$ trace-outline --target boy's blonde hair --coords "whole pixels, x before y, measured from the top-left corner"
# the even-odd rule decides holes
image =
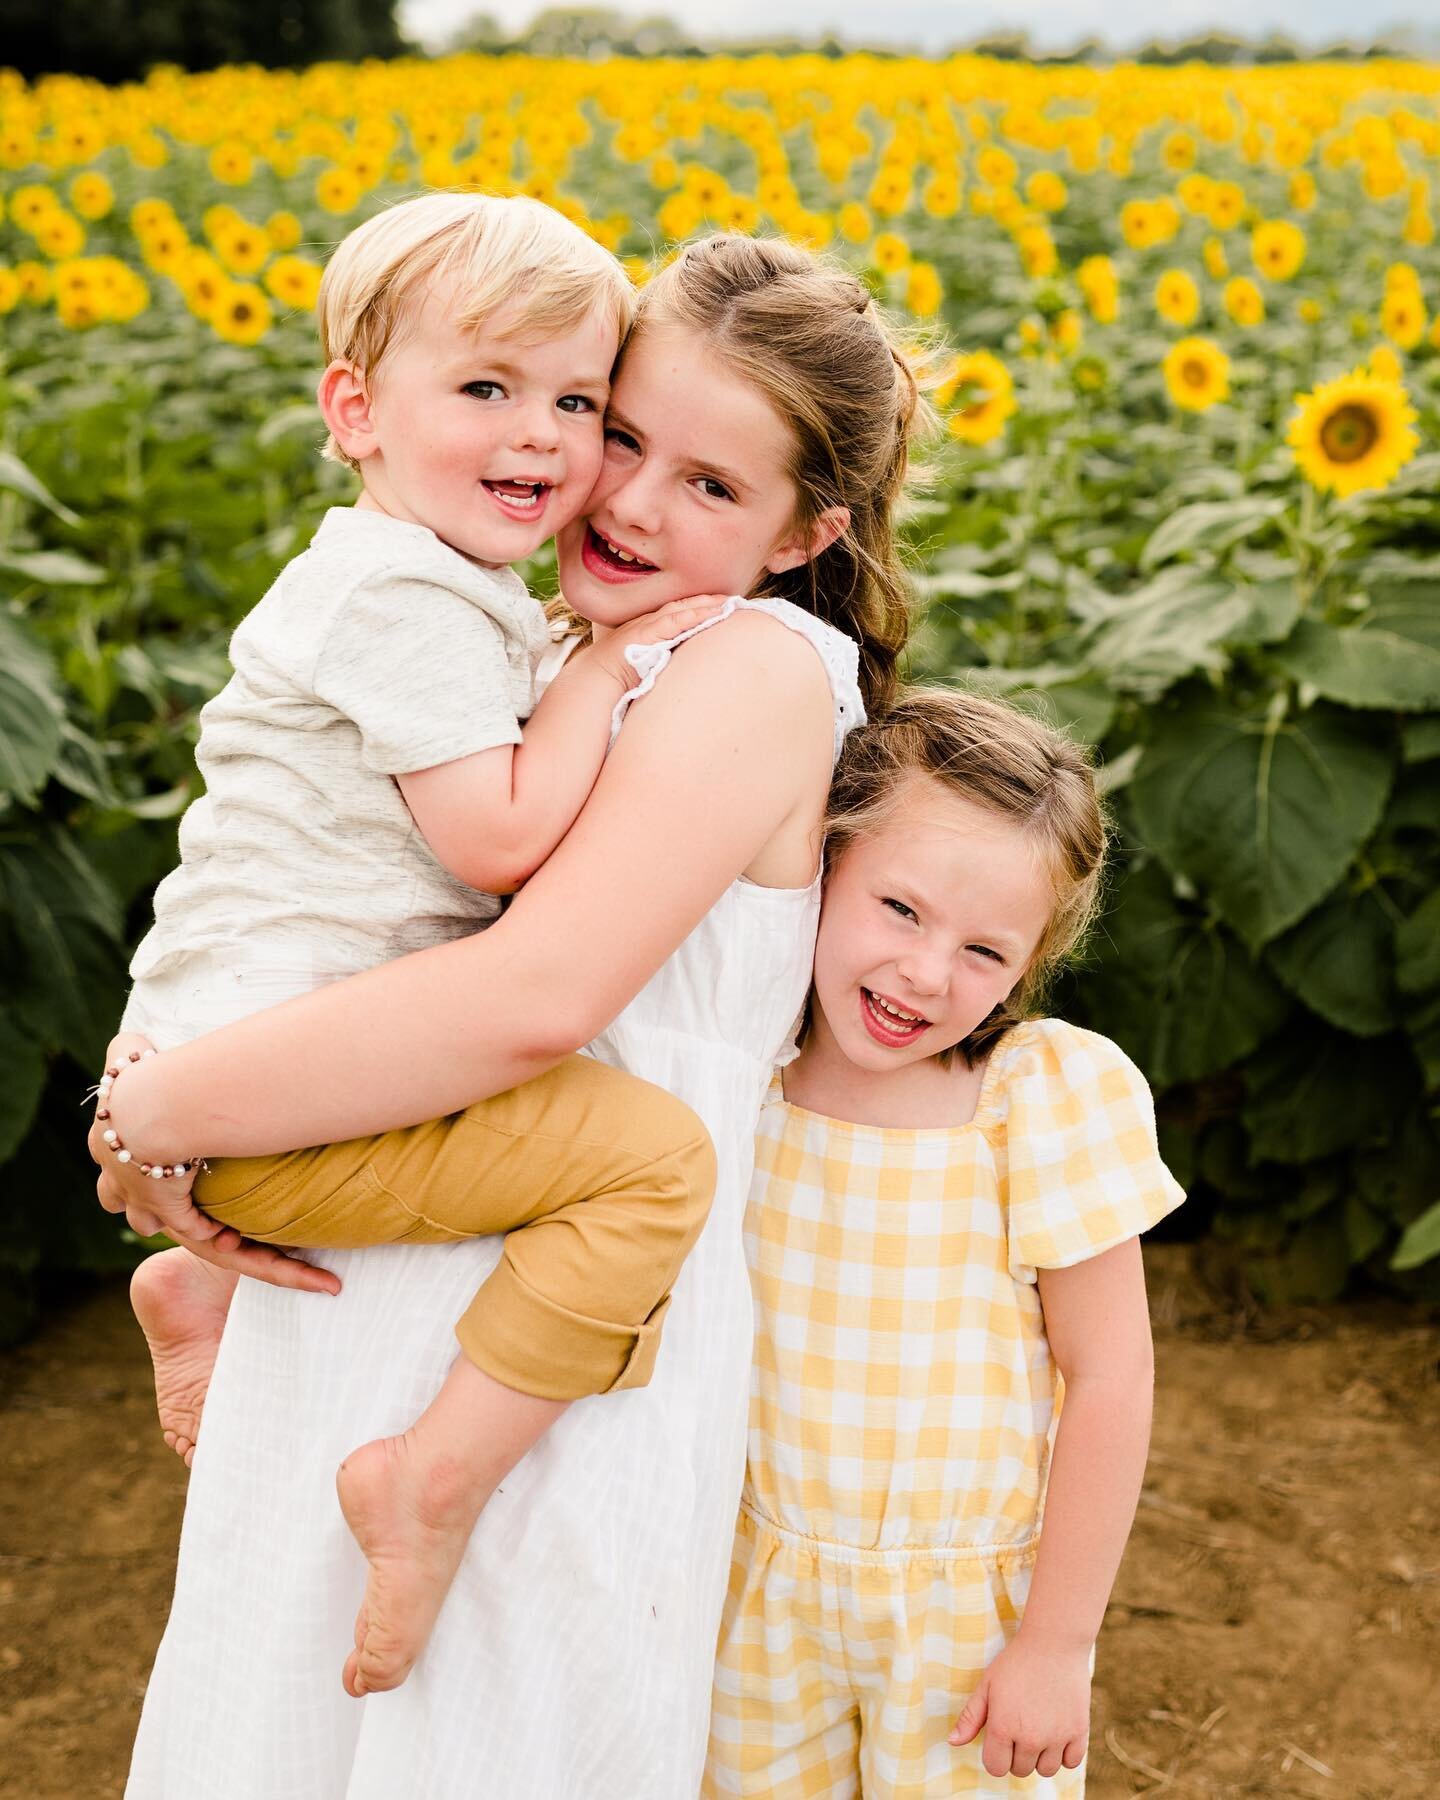
[[[837,765],[827,810],[824,858],[827,873],[853,842],[886,827],[915,776],[932,780],[951,793],[1022,828],[1035,841],[1053,885],[1054,907],[1028,966],[1009,998],[951,1051],[940,1053],[942,1063],[958,1052],[972,1065],[1011,1026],[1037,1013],[1049,978],[1082,940],[1098,909],[1108,833],[1089,752],[1046,723],[1010,705],[958,688],[915,686],[904,689],[887,711],[849,734]]]
[[[559,212],[528,197],[442,191],[401,202],[379,213],[342,239],[329,261],[319,289],[317,314],[323,359],[351,361],[372,382],[384,358],[438,283],[453,279],[457,297],[452,321],[462,330],[475,331],[502,308],[513,308],[515,336],[542,340],[574,329],[598,307],[606,308],[622,340],[634,316],[635,290],[618,261]],[[322,454],[358,470],[359,465],[328,436]]]
[[[863,281],[841,263],[780,239],[719,234],[688,245],[643,288],[632,338],[669,325],[695,332],[718,358],[766,398],[789,430],[792,446],[789,472],[798,500],[791,528],[807,534],[830,507],[848,507],[851,524],[830,546],[798,568],[766,576],[756,592],[786,598],[852,636],[860,646],[862,690],[868,709],[884,705],[897,686],[897,664],[912,628],[910,594],[895,534],[895,514],[906,489],[917,480],[916,447],[938,424],[926,393],[944,374],[943,349],[914,326],[902,328],[884,313]]]

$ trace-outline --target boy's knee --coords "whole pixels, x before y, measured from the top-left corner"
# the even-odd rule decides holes
[[[713,1201],[719,1168],[713,1143],[703,1122],[689,1106],[665,1092],[651,1122],[657,1126],[656,1153],[647,1174],[656,1196],[673,1216],[673,1227],[692,1239],[699,1234]]]

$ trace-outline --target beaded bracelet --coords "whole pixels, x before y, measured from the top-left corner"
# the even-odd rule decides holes
[[[157,1179],[188,1176],[196,1169],[199,1159],[193,1157],[187,1162],[168,1164],[141,1162],[137,1165],[142,1174]],[[96,1119],[102,1121],[109,1120],[111,1115],[106,1102],[123,1065],[114,1065],[106,1068],[94,1091],[97,1102]],[[121,1164],[134,1161],[133,1153],[124,1145],[115,1129],[108,1126],[102,1133],[103,1141]],[[129,1063],[136,1063],[144,1058],[158,1054],[153,1047],[142,1052],[130,1052],[127,1059]]]

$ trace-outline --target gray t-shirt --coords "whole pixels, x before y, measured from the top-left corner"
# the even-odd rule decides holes
[[[535,669],[551,643],[543,610],[512,569],[478,567],[423,527],[368,510],[333,508],[304,552],[290,563],[231,638],[232,679],[202,710],[197,762],[208,789],[180,821],[181,864],[158,886],[154,924],[132,959],[133,1001],[147,1015],[165,1013],[184,1036],[176,999],[198,1033],[217,1019],[213,989],[234,983],[237,970],[267,970],[282,977],[265,985],[266,1002],[411,951],[469,933],[496,917],[500,903],[449,875],[426,845],[393,778],[521,740],[520,723],[533,706]]]

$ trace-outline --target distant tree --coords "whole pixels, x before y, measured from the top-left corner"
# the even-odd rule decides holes
[[[136,78],[158,62],[197,70],[234,62],[294,67],[320,60],[395,55],[406,48],[393,19],[394,0],[177,0],[4,0],[4,29],[0,36],[0,62],[31,78],[44,73],[69,72],[114,82]]]

